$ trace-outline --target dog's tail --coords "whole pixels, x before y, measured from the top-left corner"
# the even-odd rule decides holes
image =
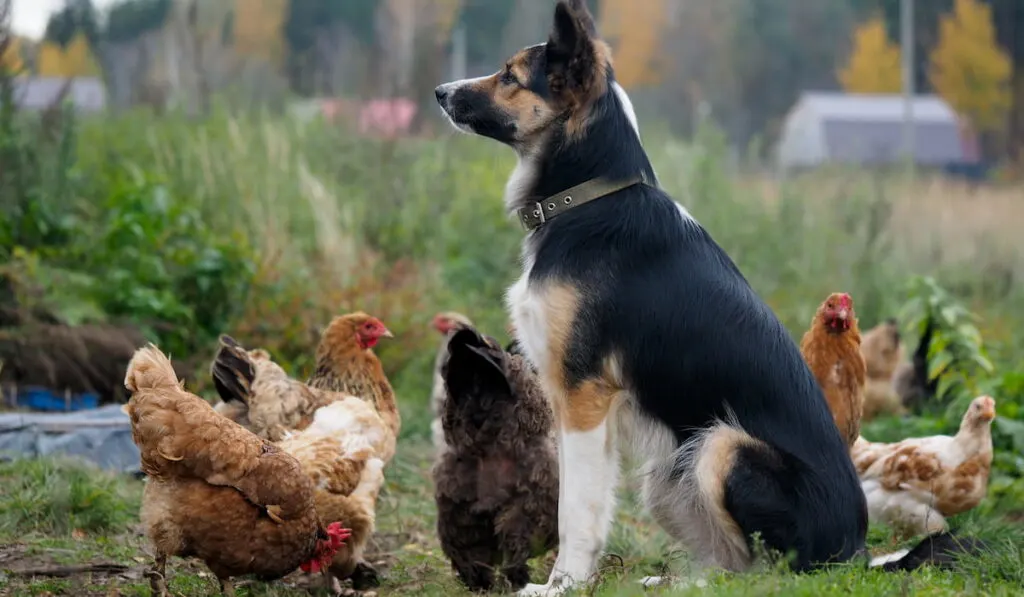
[[[869,564],[869,568],[879,568],[885,571],[911,571],[926,565],[947,569],[954,569],[962,557],[977,556],[989,550],[989,546],[982,540],[970,537],[961,537],[950,531],[944,531],[926,537],[912,548],[873,558]]]

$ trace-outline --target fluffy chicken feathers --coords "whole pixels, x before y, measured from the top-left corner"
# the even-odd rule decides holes
[[[151,344],[137,351],[127,367],[125,385],[132,395],[125,409],[131,420],[133,439],[141,451],[142,469],[148,476],[139,517],[157,555],[151,575],[154,594],[162,597],[168,594],[164,573],[167,556],[199,557],[220,580],[223,594],[233,595],[230,577],[251,573],[264,580],[279,578],[300,566],[331,560],[350,532],[336,523],[324,529],[314,504],[314,487],[296,459],[214,411],[205,401],[183,389],[167,357]]]
[[[955,436],[940,435],[908,439],[892,444],[870,442],[859,437],[851,453],[868,501],[870,517],[912,533],[929,533],[946,530],[945,518],[975,508],[987,494],[987,486],[993,455],[991,424],[995,417],[995,400],[989,396],[981,396],[972,401]]]
[[[894,375],[903,358],[902,340],[896,319],[888,319],[863,334],[861,345],[861,352],[865,360],[867,377],[864,396],[863,420],[869,420],[884,412],[901,414],[904,410],[893,383]]]
[[[346,393],[369,402],[389,427],[396,439],[400,431],[401,420],[393,390],[380,362],[372,350],[381,337],[394,337],[380,320],[363,312],[356,312],[336,317],[323,331],[316,355],[316,369],[306,383],[312,388]]]
[[[863,405],[863,393],[866,375],[866,365],[860,350],[861,339],[852,299],[848,293],[833,293],[820,305],[808,330],[801,341],[800,350],[807,364],[821,387],[840,433],[848,443],[851,447],[859,436]]]
[[[335,557],[328,569],[335,580],[351,578],[356,589],[376,585],[376,571],[361,557],[374,527],[376,499],[384,482],[382,468],[394,455],[400,422],[393,391],[372,348],[380,338],[392,335],[378,319],[360,312],[335,318],[321,335],[315,372],[305,384],[292,378],[261,349],[247,351],[230,337],[223,337],[211,371],[224,402],[217,409],[245,421],[246,426],[256,434],[275,441],[277,446],[299,459],[304,473],[314,482],[317,508],[325,517],[344,520],[352,530],[352,540]],[[248,408],[229,407],[235,403]]]
[[[127,409],[131,419],[133,439],[139,447],[143,473],[154,479],[181,478],[198,478],[212,485],[227,486],[238,490],[252,503],[266,508],[268,515],[279,522],[297,519],[313,507],[312,485],[305,483],[298,462],[292,457],[228,419],[217,415],[206,401],[185,391],[179,382],[168,358],[152,345],[137,350],[127,369],[125,386],[133,394]]]

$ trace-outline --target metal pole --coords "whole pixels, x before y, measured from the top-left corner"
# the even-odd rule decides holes
[[[903,151],[911,177],[915,174],[915,143],[913,101],[915,96],[914,65],[914,11],[913,0],[901,0],[900,11],[900,16],[902,71],[903,109]]]
[[[465,79],[467,75],[467,54],[466,31],[464,25],[457,24],[453,33],[452,39],[451,60],[451,71],[450,75],[453,80],[458,80]]]

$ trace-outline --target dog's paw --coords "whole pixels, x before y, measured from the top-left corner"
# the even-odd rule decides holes
[[[546,584],[528,584],[523,588],[517,592],[517,597],[554,597],[559,596],[566,592],[570,587],[565,584],[554,585],[548,583]]]
[[[649,576],[641,578],[639,582],[643,587],[648,588],[660,586],[667,583],[670,578],[663,576]]]

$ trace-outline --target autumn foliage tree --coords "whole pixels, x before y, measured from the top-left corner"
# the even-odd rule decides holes
[[[855,29],[853,36],[853,45],[847,64],[837,73],[844,90],[851,93],[897,93],[902,89],[901,49],[889,39],[885,23],[881,15],[875,15]]]
[[[18,36],[11,35],[0,41],[0,69],[5,73],[20,73],[24,66],[22,57],[21,40]]]
[[[604,37],[610,41],[614,48],[616,80],[625,88],[646,85],[655,85],[661,82],[663,65],[660,61],[662,47],[662,38],[668,26],[668,0],[601,0],[600,7],[601,30]]]
[[[44,42],[40,47],[37,62],[38,74],[42,76],[61,77],[95,76],[99,74],[100,70],[94,57],[88,39],[84,33],[80,32],[75,34],[64,48],[53,42]]]
[[[929,79],[935,90],[959,113],[967,117],[977,131],[990,132],[1002,129],[1011,101],[1010,81],[1013,65],[1008,55],[997,45],[990,7],[976,0],[956,0],[953,13],[941,17],[938,42],[931,54]]]
[[[288,0],[236,0],[234,5],[232,34],[235,51],[242,55],[255,58],[277,67],[282,65],[285,52],[284,25],[288,10]]]

